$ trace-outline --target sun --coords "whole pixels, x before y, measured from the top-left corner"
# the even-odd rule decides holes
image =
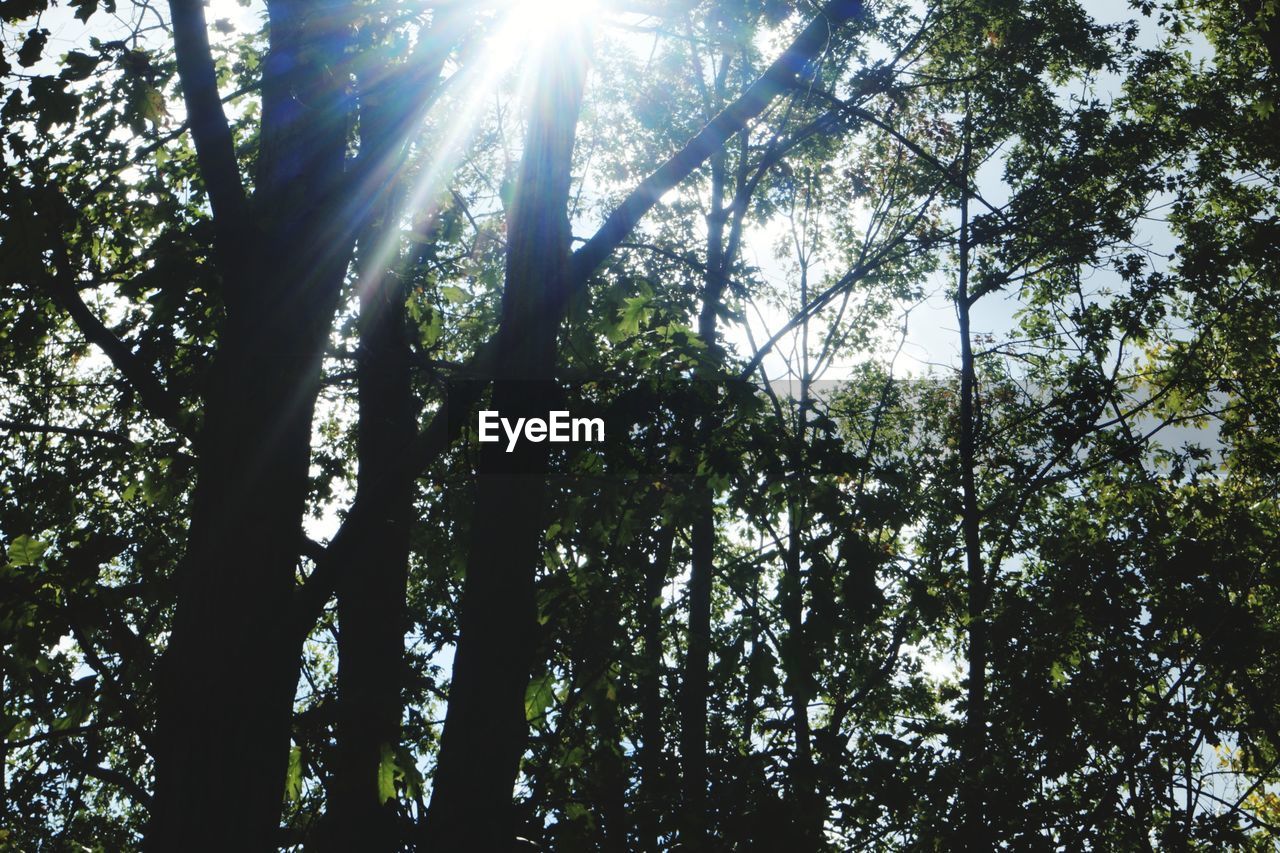
[[[575,28],[591,25],[601,12],[601,0],[511,0],[505,16],[504,35],[513,42],[522,42],[527,45],[541,46],[564,36]]]

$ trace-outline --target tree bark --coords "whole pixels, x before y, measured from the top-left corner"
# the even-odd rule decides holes
[[[186,555],[177,572],[177,609],[159,677],[155,799],[146,845],[151,850],[209,849],[274,850],[283,798],[291,720],[301,649],[289,621],[308,480],[311,423],[322,357],[351,245],[338,227],[347,127],[342,93],[329,83],[324,66],[340,58],[345,34],[325,4],[304,6],[296,1],[272,5],[271,46],[265,78],[259,195],[262,213],[256,230],[239,221],[225,227],[247,236],[239,246],[223,243],[218,259],[225,290],[226,313],[206,399]],[[211,187],[211,197],[236,195]]]
[[[513,789],[528,734],[524,701],[537,644],[535,577],[540,564],[546,491],[547,444],[521,441],[511,454],[494,442],[481,447],[467,568],[459,616],[460,637],[455,655],[446,718],[426,824],[427,839],[431,850],[509,850],[515,843]],[[497,347],[497,377],[490,406],[507,418],[545,416],[556,396],[553,376],[567,280],[570,240],[568,210],[571,159],[586,73],[585,52],[568,39],[553,46],[544,60],[531,110],[519,185],[509,221],[506,274]]]

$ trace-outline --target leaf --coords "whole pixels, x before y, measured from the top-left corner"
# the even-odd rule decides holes
[[[0,19],[12,23],[32,17],[47,8],[47,0],[0,0]]]
[[[18,64],[26,69],[38,63],[48,39],[49,31],[45,29],[33,29],[28,32],[27,37],[17,54]]]
[[[69,124],[74,120],[78,104],[78,98],[73,94],[66,91],[68,80],[41,75],[31,79],[28,84],[31,101],[37,112],[37,127],[43,133],[47,133],[53,124]]]
[[[50,545],[27,535],[19,535],[9,545],[7,551],[7,557],[10,565],[15,567],[33,564],[39,560]]]
[[[301,747],[295,746],[290,750],[285,793],[288,802],[297,802],[301,798],[303,769]]]
[[[381,755],[377,775],[378,795],[379,803],[384,803],[396,798],[395,779],[397,765],[395,753],[388,744],[384,743],[381,746]]]
[[[468,294],[460,288],[455,286],[450,285],[441,287],[440,291],[442,295],[448,302],[456,304],[466,302],[469,298]]]
[[[71,0],[69,6],[76,9],[75,16],[79,20],[87,22],[89,18],[98,8],[98,0]]]
[[[525,699],[526,719],[531,722],[544,716],[554,699],[554,678],[549,672],[534,679],[528,686]]]
[[[406,796],[410,798],[419,798],[422,792],[423,778],[418,768],[412,752],[403,746],[397,748],[395,754],[397,767]]]
[[[153,127],[158,128],[163,122],[162,120],[168,116],[165,99],[162,93],[153,87],[147,85],[141,107],[141,114],[144,119],[152,123]]]
[[[77,51],[70,51],[63,58],[64,69],[61,75],[64,79],[76,81],[83,80],[90,76],[99,63],[99,58]]]
[[[620,339],[637,334],[641,325],[651,315],[650,298],[645,295],[639,295],[626,299],[615,331]]]
[[[92,692],[85,692],[74,699],[67,708],[67,713],[54,719],[50,725],[50,730],[56,732],[72,730],[82,725],[89,717],[92,711]]]
[[[440,311],[428,308],[429,316],[427,323],[419,325],[422,345],[425,348],[431,348],[436,344],[440,337],[443,327],[443,316]]]

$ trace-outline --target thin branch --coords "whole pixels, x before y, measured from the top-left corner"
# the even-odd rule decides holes
[[[109,768],[99,766],[91,762],[79,762],[80,769],[87,775],[119,788],[133,799],[140,805],[147,809],[151,808],[152,798],[150,794],[130,776],[120,771]]]
[[[57,434],[85,438],[95,438],[123,445],[129,445],[133,442],[127,437],[118,433],[89,428],[83,428],[65,427],[47,424],[0,419],[0,428],[13,433],[27,432],[33,433]]]
[[[796,39],[742,95],[717,115],[680,150],[640,183],[610,215],[594,236],[572,255],[569,291],[576,291],[632,231],[664,194],[681,182],[740,130],[760,115],[775,98],[793,86],[800,72],[812,62],[826,46],[835,27],[863,13],[863,3],[846,0],[834,0],[825,4],[822,11],[800,34]]]
[[[174,32],[174,46],[178,72],[198,163],[214,217],[215,237],[224,256],[234,255],[243,249],[236,245],[235,235],[242,230],[246,215],[246,201],[229,125],[223,108],[209,42],[203,3],[199,0],[170,0],[169,6]]]
[[[909,223],[899,234],[889,241],[872,257],[861,262],[806,305],[757,350],[750,362],[741,370],[739,377],[744,379],[754,372],[763,359],[783,337],[808,320],[846,289],[851,287],[890,258],[890,254],[906,243],[911,232],[926,214],[933,199],[932,194],[920,207]]]
[[[112,333],[82,300],[77,287],[77,277],[72,266],[65,238],[60,233],[50,234],[57,242],[53,255],[55,273],[50,280],[54,297],[68,313],[88,342],[101,350],[135,390],[146,409],[180,435],[190,437],[186,416],[178,401],[123,341]]]

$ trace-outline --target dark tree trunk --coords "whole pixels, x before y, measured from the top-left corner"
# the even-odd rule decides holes
[[[669,574],[675,533],[674,523],[667,523],[658,533],[656,551],[644,581],[644,599],[640,633],[642,661],[639,689],[640,730],[641,744],[638,757],[640,781],[636,823],[640,850],[658,850],[665,802],[663,712],[661,685],[663,669],[662,610],[662,591]]]
[[[380,851],[399,848],[392,804],[384,802],[378,784],[379,765],[393,756],[399,743],[402,702],[404,637],[407,626],[405,607],[413,480],[402,475],[403,459],[415,435],[410,382],[409,350],[404,332],[404,292],[392,276],[361,290],[360,297],[361,352],[358,368],[359,404],[358,448],[360,469],[357,488],[378,491],[362,508],[364,516],[354,525],[350,561],[341,567],[338,579],[339,654],[337,734],[328,829],[320,838],[323,849]]]
[[[695,515],[691,533],[691,563],[687,594],[689,611],[687,644],[680,703],[683,786],[682,825],[682,843],[691,850],[705,850],[708,842],[707,747],[711,605],[714,567],[713,563],[715,530],[710,487],[704,483],[697,486]]]
[[[184,850],[197,841],[209,842],[214,849],[273,849],[283,792],[293,702],[302,647],[290,619],[308,479],[311,422],[322,351],[340,277],[331,270],[314,278],[281,268],[261,286],[282,285],[296,296],[249,310],[252,321],[233,314],[219,343],[214,385],[208,397],[187,553],[178,575],[178,605],[161,675],[155,805],[149,841],[152,850]]]
[[[220,336],[198,444],[199,458],[186,557],[177,574],[177,608],[159,679],[155,799],[146,847],[158,851],[193,849],[274,850],[282,801],[301,644],[290,618],[308,479],[311,425],[321,359],[349,255],[350,240],[333,227],[340,204],[347,126],[341,92],[332,90],[320,68],[341,55],[343,32],[334,30],[332,10],[296,2],[272,7],[271,50],[266,66],[259,193],[262,229],[233,225],[246,238],[240,247],[223,246],[218,258],[226,292],[226,317]]]
[[[712,596],[714,572],[714,495],[706,478],[699,478],[694,487],[690,575],[687,591],[688,609],[688,635],[680,701],[682,770],[683,774],[682,842],[692,850],[707,849],[709,821],[708,808],[707,741]],[[699,319],[699,334],[712,353],[717,352],[717,321],[724,281],[724,236],[726,215],[723,206],[725,179],[725,153],[721,151],[711,157],[711,200],[708,215],[707,261],[702,304]],[[713,418],[708,414],[696,426],[698,448],[706,448],[712,438]]]
[[[521,441],[512,454],[496,443],[482,445],[467,567],[459,618],[460,637],[454,659],[448,706],[426,827],[430,850],[510,850],[514,837],[513,788],[527,736],[524,699],[537,645],[535,574],[540,563],[546,492],[547,444]],[[506,418],[545,417],[557,395],[552,379],[568,274],[570,237],[568,214],[571,157],[585,78],[585,53],[566,41],[555,46],[558,56],[546,56],[532,107],[517,194],[508,225],[507,263],[492,408]]]
[[[619,646],[617,641],[618,617],[613,608],[601,607],[588,627],[577,659],[583,662],[582,672],[597,683],[583,686],[596,694],[587,705],[594,729],[593,762],[595,769],[586,779],[590,798],[597,814],[597,843],[602,853],[626,853],[630,850],[631,816],[626,807],[626,794],[628,787],[627,769],[623,759],[623,740],[619,706],[616,691],[611,696],[599,683],[608,678],[611,663],[618,660]]]
[[[394,759],[400,740],[404,678],[404,638],[407,627],[406,592],[413,503],[413,471],[406,463],[416,432],[404,282],[398,265],[398,201],[404,196],[396,184],[411,133],[439,84],[441,67],[453,45],[461,17],[447,17],[434,22],[414,57],[393,76],[380,67],[360,83],[360,175],[383,189],[371,210],[370,224],[359,237],[357,294],[359,305],[357,488],[350,525],[335,553],[338,608],[338,689],[336,743],[325,826],[314,838],[318,850],[392,851],[401,848],[394,804],[379,787],[379,768]],[[422,106],[416,111],[403,108],[409,96]]]
[[[813,378],[809,356],[809,322],[807,317],[801,325],[800,358],[800,391],[794,448],[791,458],[795,488],[788,500],[788,540],[783,581],[781,587],[781,608],[787,629],[784,644],[785,685],[791,707],[794,753],[788,775],[796,810],[796,841],[802,850],[819,850],[822,843],[822,829],[825,821],[824,806],[818,792],[809,709],[814,690],[814,672],[804,618],[805,593],[803,533],[807,523],[805,496],[808,481],[807,425]],[[806,306],[809,300],[809,249],[797,238],[800,273],[800,306]]]
[[[961,801],[963,812],[962,832],[966,849],[987,849],[990,845],[985,802],[987,768],[987,705],[986,682],[987,636],[987,585],[981,550],[978,498],[976,484],[976,376],[970,329],[969,256],[970,252],[969,193],[962,190],[960,202],[959,267],[956,300],[961,350],[959,421],[959,448],[962,491],[962,532],[967,578],[968,653],[967,702],[961,753],[962,780]],[[969,103],[966,96],[965,104],[962,179],[966,184],[970,179]]]
[[[823,821],[822,804],[818,795],[808,708],[813,688],[813,674],[804,621],[804,591],[802,533],[805,522],[803,498],[796,494],[789,501],[788,511],[789,531],[781,598],[781,607],[787,628],[784,644],[785,685],[790,705],[794,753],[788,772],[791,794],[796,805],[796,836],[802,849],[819,850]],[[794,471],[800,482],[805,483],[804,420],[807,416],[808,396],[807,371],[802,371],[802,389]]]

